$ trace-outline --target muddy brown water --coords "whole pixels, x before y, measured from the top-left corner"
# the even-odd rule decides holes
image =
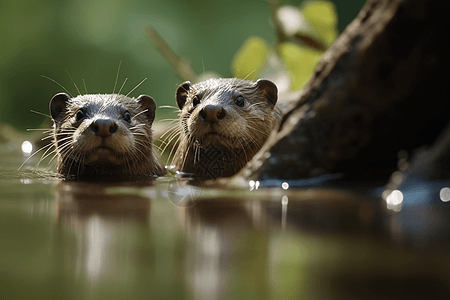
[[[381,197],[382,187],[379,183],[358,182],[346,184],[345,188],[331,187],[318,181],[283,182],[279,181],[249,183],[249,187],[240,189],[223,188],[217,189],[194,186],[174,177],[168,177],[145,181],[93,182],[64,181],[54,178],[40,169],[35,172],[30,171],[38,162],[32,158],[19,172],[18,167],[25,159],[19,148],[9,145],[0,145],[0,299],[393,299],[450,299],[450,258],[450,214],[447,191],[450,181],[425,182],[413,179],[387,201]]]

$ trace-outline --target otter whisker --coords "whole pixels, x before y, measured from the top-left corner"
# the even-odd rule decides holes
[[[112,94],[116,93],[115,92],[116,87],[118,80],[119,75],[122,62],[121,60],[119,63],[119,64],[117,72],[114,86]],[[120,90],[119,93],[120,95]]]
[[[72,151],[69,150],[68,154],[64,159],[64,165],[68,163],[69,163],[69,168],[67,169],[71,170],[73,165],[77,160],[75,160],[79,158],[77,157],[81,155],[81,153],[78,153],[75,158],[69,156],[72,156]],[[57,170],[60,172],[61,172],[61,170]],[[74,174],[78,176],[78,172],[77,174]],[[70,161],[69,158],[72,158]]]
[[[142,114],[147,113],[148,109],[146,109],[142,111],[136,114],[136,115],[131,118],[131,120],[133,120],[137,117]]]
[[[169,145],[172,140],[172,138],[180,133],[180,129],[177,127],[175,126],[169,129],[161,135],[160,140],[164,143]],[[168,142],[165,141],[168,140]]]
[[[41,148],[47,148],[43,154],[42,155],[37,164],[36,168],[38,168],[41,162],[50,155],[57,150],[52,146],[55,146],[51,143],[50,143]]]
[[[138,123],[140,124],[135,124],[135,125],[129,128],[129,130],[142,130],[143,127],[145,131],[145,127],[149,125],[145,123]]]
[[[181,136],[179,132],[178,132],[171,137],[166,145],[162,151],[162,153],[165,153],[166,150],[169,145],[173,142],[174,146],[171,149],[168,156],[167,160],[168,162],[170,161],[172,165],[173,163],[173,159],[176,155],[177,151],[178,153],[179,148],[176,147],[176,145],[179,145],[180,138]]]
[[[121,92],[124,86],[128,79],[129,78],[125,78],[125,79],[120,88],[118,92],[118,94],[121,94]]]
[[[176,110],[176,111],[180,111],[178,107],[173,106],[169,105],[165,105],[157,107],[160,108],[168,108]]]
[[[54,137],[50,135],[45,137],[44,137],[40,140],[43,141],[50,139],[53,139]]]
[[[205,59],[201,58],[202,63],[202,67],[203,71],[202,75],[205,75],[206,73],[205,67],[204,60]]]
[[[184,168],[186,161],[187,157],[191,155],[190,151],[191,153],[191,150],[192,152],[191,147],[188,148],[184,150],[187,152],[181,153],[182,157],[182,162],[181,164]],[[192,151],[195,151],[195,147],[194,150]],[[184,157],[183,155],[184,153]]]
[[[125,95],[127,97],[136,89],[144,82],[148,79],[146,78],[144,78],[141,82],[137,84],[134,88]]]
[[[81,169],[83,164],[79,163],[77,169],[77,177],[79,177],[81,173]],[[82,156],[80,153],[79,157],[79,161],[83,161],[84,159],[84,153]]]
[[[179,137],[180,136],[180,132],[174,130],[168,137],[161,141],[162,144],[165,145],[164,150],[165,151],[167,147],[169,147],[175,139]],[[176,144],[175,142],[174,144]]]
[[[75,87],[79,95],[81,95],[81,93],[79,89],[78,88],[78,87],[70,74],[68,70],[66,70],[66,71],[68,75]]]
[[[155,144],[153,146],[156,150],[157,148],[157,152],[158,150],[161,154],[161,149],[162,151],[161,147]]]
[[[178,119],[163,119],[158,121],[163,122],[168,122],[170,126],[172,124],[178,123]]]
[[[28,132],[33,131],[44,131],[43,133],[43,134],[47,133],[45,131],[50,131],[53,129],[43,128],[28,128],[27,130]]]
[[[44,146],[37,150],[33,153],[21,164],[17,170],[18,171],[33,157],[38,153],[47,148],[52,145],[50,144],[45,146]]]
[[[140,128],[133,128],[130,130],[131,132],[134,136],[138,136],[149,137],[149,134],[144,132],[138,131],[135,130]]]
[[[45,116],[43,117],[51,118],[51,116],[44,113],[33,110],[31,110],[29,111],[38,115]],[[28,129],[27,130],[28,132]]]
[[[176,126],[172,126],[174,127],[170,128],[163,133],[160,137],[159,139],[163,142],[164,142],[164,140],[169,138],[173,135],[178,133],[182,130]]]
[[[175,156],[177,152],[177,148],[175,146],[173,147],[172,147],[170,151],[168,156],[167,157],[167,164],[173,165],[173,159]],[[179,144],[180,137],[178,136],[174,144],[176,145],[180,145]],[[161,153],[164,153],[165,149],[163,149]]]
[[[62,138],[58,139],[58,143],[61,144],[62,147],[66,146],[64,145],[69,145],[69,146],[73,144],[75,142],[71,139],[73,138],[69,135],[68,136],[64,135],[64,138]]]
[[[55,158],[57,158],[57,153],[58,153],[56,149],[55,149],[48,154],[49,155],[50,155],[54,154],[52,158],[50,159],[49,164],[54,161]]]
[[[180,133],[181,129],[177,127],[174,126],[161,135],[160,140],[165,143],[165,140],[169,140],[169,144],[173,136],[181,134]]]
[[[88,94],[87,87],[84,79],[82,79],[85,91],[85,94]]]
[[[41,159],[40,159],[36,167],[36,171],[38,169],[42,161],[48,157],[51,156],[51,158],[47,164],[47,166],[51,165],[53,161],[56,156],[56,151],[54,150],[49,152]]]
[[[55,83],[59,86],[68,94],[72,97],[71,93],[61,84],[55,80],[51,78],[44,75],[42,75],[40,76],[51,81]]]
[[[146,156],[146,155],[142,150],[137,147],[135,150],[140,153],[144,156]],[[140,144],[143,146],[145,145]]]

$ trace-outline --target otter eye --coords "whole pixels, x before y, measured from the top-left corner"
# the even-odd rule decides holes
[[[131,114],[127,111],[123,114],[123,118],[126,122],[130,123],[131,121]]]
[[[200,98],[197,94],[193,99],[193,105],[195,106],[199,104],[200,102]]]
[[[80,121],[86,117],[85,114],[85,112],[82,109],[78,110],[78,111],[76,115],[76,121]]]
[[[242,96],[238,96],[235,101],[236,105],[240,106],[238,107],[243,107],[245,103],[245,101],[243,97]]]

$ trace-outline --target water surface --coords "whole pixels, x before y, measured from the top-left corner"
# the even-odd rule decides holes
[[[80,182],[58,180],[41,172],[35,173],[29,171],[38,161],[30,160],[20,172],[16,169],[25,159],[17,147],[2,145],[0,151],[0,299],[286,299],[444,299],[450,296],[448,285],[450,277],[449,247],[450,217],[448,203],[441,201],[440,191],[450,183],[410,181],[401,192],[402,201],[392,198],[389,203],[381,197],[382,188],[361,190],[362,183],[346,184],[345,188],[327,187],[313,181],[296,188],[302,182],[271,182],[272,188],[264,188],[264,183],[253,183],[244,189],[217,189],[192,186],[173,177],[131,182]]]

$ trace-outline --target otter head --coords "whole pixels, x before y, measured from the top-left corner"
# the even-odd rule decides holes
[[[268,80],[261,79],[255,82],[233,78],[228,79],[212,79],[195,84],[185,82],[179,86],[176,92],[176,101],[181,111],[180,118],[181,128],[180,149],[187,153],[194,148],[208,149],[212,148],[231,153],[236,162],[235,170],[240,168],[260,149],[275,126],[278,122],[280,117],[275,108],[277,100],[277,88],[275,84]],[[190,157],[183,158],[179,150],[174,159],[174,164],[183,171],[196,162],[190,162]],[[192,160],[200,161],[198,157]]]
[[[268,80],[261,79],[256,82],[231,78],[233,79],[213,79],[196,84],[185,82],[179,86],[176,92],[176,99],[178,106],[181,110],[181,120],[185,133],[201,145],[205,146],[211,143],[227,148],[237,148],[244,147],[249,143],[257,143],[260,147],[273,127],[272,121],[274,108],[277,101],[277,88],[275,84]]]
[[[155,102],[150,96],[142,95],[137,98],[132,98],[116,94],[81,95],[73,98],[64,93],[59,93],[52,98],[49,106],[54,125],[54,141],[58,158],[57,171],[65,175],[72,174],[76,175],[88,173],[105,174],[133,174],[140,173],[144,174],[145,170],[141,170],[148,160],[145,156],[152,156],[152,135],[151,126],[154,119],[156,106]]]

